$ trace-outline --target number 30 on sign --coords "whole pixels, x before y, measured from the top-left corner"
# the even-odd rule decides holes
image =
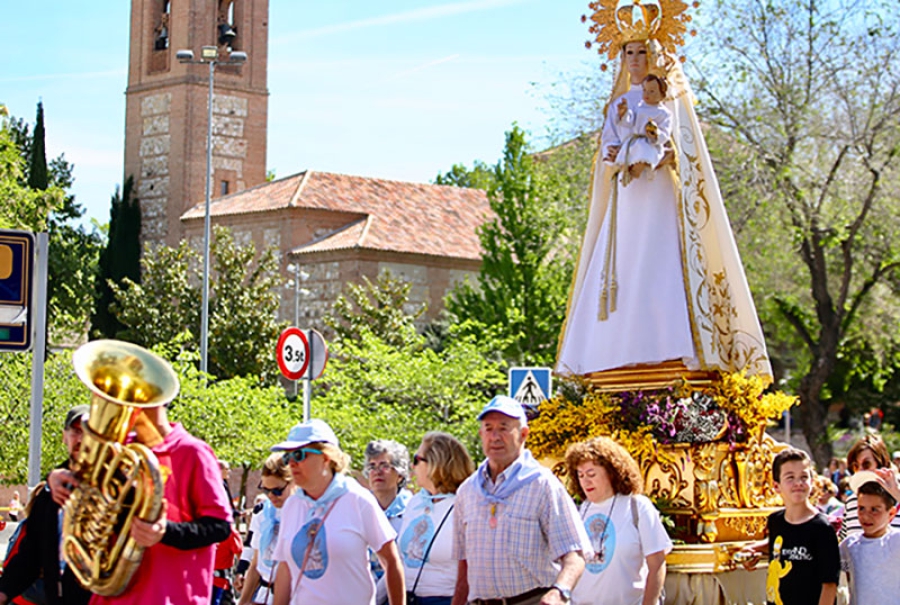
[[[283,375],[290,380],[298,380],[303,376],[309,366],[309,343],[306,334],[298,328],[290,327],[283,331],[277,343],[276,352],[279,367]]]

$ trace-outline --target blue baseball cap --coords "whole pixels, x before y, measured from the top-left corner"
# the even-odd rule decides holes
[[[299,449],[311,443],[328,443],[339,447],[339,441],[332,429],[327,423],[319,419],[312,419],[307,422],[297,424],[290,430],[286,440],[275,445],[270,448],[271,451],[282,451]]]
[[[521,404],[516,400],[510,397],[504,395],[500,395],[493,398],[482,410],[476,419],[480,421],[490,412],[497,412],[518,420],[520,420],[522,426],[527,426],[527,418],[525,410]]]

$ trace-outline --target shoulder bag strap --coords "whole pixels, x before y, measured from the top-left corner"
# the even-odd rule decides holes
[[[423,558],[422,564],[418,571],[413,587],[411,591],[414,595],[424,567],[427,561],[428,556],[433,545],[445,522],[449,516],[450,512],[452,512],[455,503],[452,503],[445,514],[434,535],[426,548]]]
[[[310,541],[306,549],[302,563],[300,567],[297,580],[292,590],[290,600],[292,601],[302,579],[304,570],[308,561],[312,549],[318,539],[320,532],[324,527],[325,521],[336,504],[341,499],[341,495],[330,504],[317,527],[316,532]]]

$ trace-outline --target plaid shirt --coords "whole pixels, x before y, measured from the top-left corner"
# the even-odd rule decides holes
[[[506,502],[496,505],[496,527],[490,527],[491,505],[481,495],[474,481],[482,481],[490,493],[507,478],[501,472],[494,483],[486,472],[476,472],[460,486],[456,497],[454,558],[467,561],[469,590],[468,600],[512,597],[540,587],[550,587],[555,581],[560,567],[554,563],[569,552],[580,551],[584,554],[592,553],[588,537],[573,502],[560,481],[547,469],[542,469],[540,477],[511,494]]]

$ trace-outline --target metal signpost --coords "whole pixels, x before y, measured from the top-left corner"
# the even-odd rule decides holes
[[[316,330],[302,330],[296,327],[289,327],[283,331],[276,345],[276,356],[281,373],[289,380],[294,381],[294,392],[296,396],[298,380],[303,380],[303,422],[309,421],[310,416],[311,382],[323,374],[328,358],[328,350],[323,336]]]

